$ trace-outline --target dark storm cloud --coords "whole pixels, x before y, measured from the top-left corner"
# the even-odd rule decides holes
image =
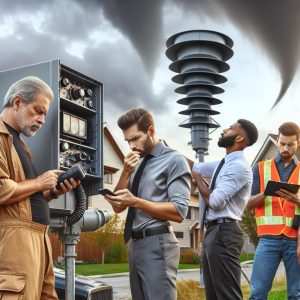
[[[93,31],[98,29],[103,22],[102,9],[98,6],[93,5],[90,1],[79,1],[66,0],[62,1],[52,1],[48,8],[52,13],[48,15],[45,24],[42,29],[48,33],[52,33],[56,35],[65,36],[68,40],[65,42],[72,41],[82,41],[86,40]]]
[[[144,69],[142,60],[138,57],[136,52],[128,40],[122,39],[111,42],[102,42],[96,45],[95,41],[90,37],[90,33],[104,23],[102,9],[92,1],[88,1],[87,7],[73,1],[54,1],[48,2],[48,6],[35,6],[33,1],[22,10],[17,1],[11,6],[5,2],[5,16],[14,15],[13,29],[16,34],[1,38],[1,57],[6,59],[0,59],[0,69],[3,70],[44,61],[55,58],[60,58],[62,63],[94,78],[104,83],[105,96],[104,101],[106,106],[118,108],[123,111],[135,106],[144,106],[154,111],[164,111],[165,104],[160,102],[153,93],[151,83]],[[20,21],[29,13],[34,6],[38,12],[45,13],[45,20],[41,25],[40,31],[36,31],[29,22]],[[74,40],[82,43],[87,46],[82,59],[69,54],[66,50]],[[47,12],[55,8],[56,13],[47,14]]]
[[[209,17],[222,22],[228,20],[263,49],[277,66],[282,77],[282,85],[276,104],[286,91],[293,79],[298,67],[299,39],[298,29],[300,24],[300,1],[296,0],[283,1],[279,0],[266,0],[262,1],[254,0],[153,0],[149,1],[133,0],[88,0],[40,1],[32,0],[22,1],[1,0],[0,19],[8,17],[14,18],[13,25],[17,34],[1,39],[1,47],[0,68],[4,69],[59,57],[65,63],[93,75],[98,79],[105,81],[106,96],[118,106],[126,108],[124,102],[133,105],[137,104],[150,106],[161,112],[167,107],[162,99],[155,97],[152,92],[151,79],[159,58],[165,50],[165,40],[163,24],[163,15],[165,4],[174,5],[186,10],[186,17],[193,15],[200,20]],[[113,43],[103,42],[96,47],[90,37],[90,33],[104,26],[107,21],[130,41],[132,47],[124,40]],[[38,12],[43,13],[45,20],[41,27],[41,32],[36,32],[29,23],[22,23],[20,16],[34,15]],[[83,61],[69,54],[66,50],[72,40],[84,43],[87,47]],[[133,47],[138,53],[141,59],[137,57]],[[164,92],[170,90],[168,85]],[[201,21],[198,26],[201,30]],[[143,64],[147,73],[143,69]]]
[[[262,47],[270,58],[277,66],[281,75],[282,82],[279,94],[274,106],[278,103],[283,96],[290,85],[298,68],[299,60],[299,56],[300,36],[297,32],[300,24],[300,2],[297,0],[284,1],[280,0],[218,0],[214,1],[204,0],[183,0],[149,1],[131,0],[125,1],[119,0],[101,1],[99,0],[94,2],[102,6],[105,14],[112,24],[128,36],[142,58],[147,70],[151,73],[155,65],[158,50],[161,46],[162,38],[161,33],[163,33],[161,12],[164,3],[168,2],[180,6],[188,12],[192,12],[196,15],[204,17],[209,16],[217,21],[221,19],[227,19],[234,24],[251,39]]]
[[[5,37],[1,39],[1,57],[6,59],[0,59],[0,69],[2,70],[14,68],[19,67],[25,65],[32,64],[48,60],[54,58],[63,57],[67,57],[66,53],[65,46],[61,43],[55,39],[49,37],[41,33],[36,32],[30,27],[26,24],[22,22],[15,23],[15,28],[17,32],[22,32],[22,35],[18,34],[18,38]]]
[[[85,68],[87,69],[88,73],[97,78],[104,83],[106,105],[115,104],[123,111],[138,106],[146,106],[153,111],[164,109],[164,105],[157,103],[157,99],[153,94],[152,88],[148,78],[144,71],[141,60],[139,59],[130,51],[131,47],[118,47],[114,44],[109,43],[105,43],[99,48],[91,48],[86,51],[85,56],[85,62],[89,62]]]
[[[35,11],[38,7],[38,9],[42,9],[49,6],[49,3],[51,3],[54,1],[48,1],[26,0],[26,5],[24,5],[25,3],[24,1],[20,0],[13,1],[9,0],[1,0],[0,7],[0,15],[2,15],[2,17],[6,16],[12,13],[14,14],[20,11],[27,11],[25,10],[31,11]]]
[[[159,0],[144,1],[138,0],[128,0],[126,1],[122,0],[104,1],[96,0],[95,2],[99,4],[103,9],[104,14],[110,22],[128,37],[143,59],[145,67],[151,79],[158,59],[161,47],[164,43],[162,23],[162,3],[165,1]]]
[[[278,97],[273,106],[274,107],[284,95],[291,83],[298,68],[299,62],[300,40],[299,28],[300,26],[300,1],[296,0],[283,1],[281,0],[227,0],[217,0],[230,21],[234,23],[238,29],[242,31],[250,38],[261,46],[272,60],[277,66],[280,72],[282,81],[281,88]]]

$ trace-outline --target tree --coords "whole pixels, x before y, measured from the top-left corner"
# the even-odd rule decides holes
[[[111,220],[105,225],[96,231],[86,233],[85,236],[88,241],[93,244],[98,248],[101,249],[102,254],[101,263],[104,264],[105,258],[105,253],[111,249],[114,243],[115,237],[120,235],[123,232],[124,222],[120,222],[119,218],[117,214],[115,214]]]
[[[255,215],[253,210],[249,211],[245,210],[245,211],[242,218],[242,224],[241,224],[244,231],[251,239],[256,249],[259,240],[257,234],[257,229],[255,219]]]

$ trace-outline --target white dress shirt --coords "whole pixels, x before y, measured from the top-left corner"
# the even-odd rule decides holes
[[[225,162],[220,171],[217,177],[214,189],[210,195],[209,202],[210,207],[207,212],[205,219],[209,221],[221,218],[231,218],[237,220],[241,220],[242,215],[251,194],[252,178],[252,170],[245,157],[243,151],[235,151],[225,156]],[[206,162],[204,163],[196,162],[193,167],[193,171],[198,173],[203,177],[212,177],[220,161],[215,161],[213,162]]]

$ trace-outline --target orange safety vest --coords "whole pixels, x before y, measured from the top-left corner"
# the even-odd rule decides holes
[[[292,225],[295,214],[300,216],[300,208],[292,202],[290,202],[283,198],[274,196],[266,196],[263,204],[255,208],[255,212],[258,236],[265,235],[278,235],[283,234],[294,239],[297,235],[297,230],[293,229]],[[258,164],[260,179],[260,192],[264,192],[266,185],[269,180],[280,181],[280,177],[277,170],[274,159],[263,161]],[[289,178],[288,183],[299,184],[300,182],[300,165],[299,163],[292,173]]]

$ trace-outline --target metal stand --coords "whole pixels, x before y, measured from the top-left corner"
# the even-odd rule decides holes
[[[80,239],[80,231],[76,234],[76,223],[75,226],[66,227],[64,231],[59,233],[59,238],[64,246],[65,268],[66,281],[65,282],[65,300],[75,300],[75,262],[77,255],[76,250],[76,246]]]
[[[72,225],[67,225],[67,220],[68,216],[65,215],[70,215],[70,211],[63,210],[63,213],[59,210],[52,209],[52,215],[50,223],[51,227],[53,231],[58,232],[60,241],[64,244],[65,268],[65,300],[75,300],[75,262],[77,255],[76,251],[76,247],[80,239],[81,232],[94,231],[108,223],[112,216],[107,211],[103,211],[95,209],[89,209],[85,211],[83,217],[76,223]]]

